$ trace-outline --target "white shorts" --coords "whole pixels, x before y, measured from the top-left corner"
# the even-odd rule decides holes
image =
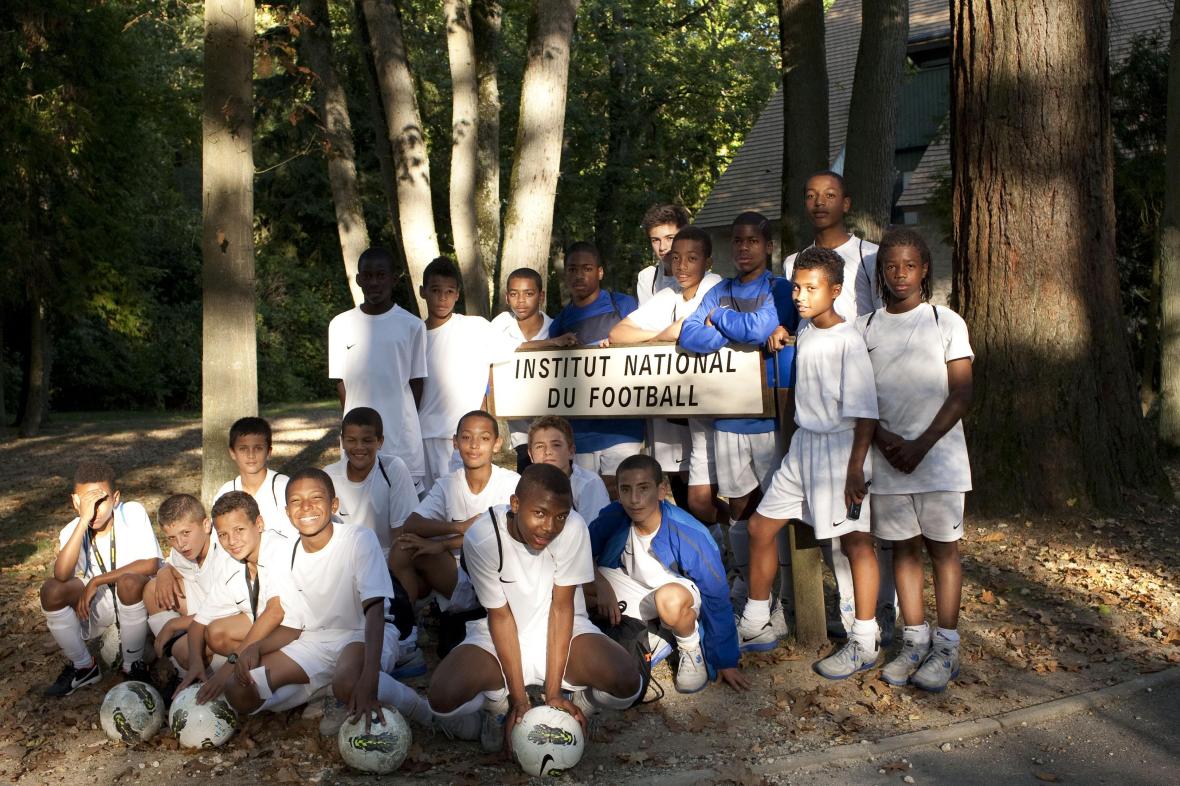
[[[859,519],[848,520],[844,497],[848,463],[852,448],[854,430],[831,433],[816,433],[800,428],[794,433],[787,456],[773,476],[770,486],[756,511],[761,515],[773,519],[799,519],[811,525],[818,539],[835,538],[850,532],[870,532],[870,495],[863,500]],[[871,480],[871,452],[865,459],[865,476]]]
[[[423,447],[426,472],[422,480],[423,485],[428,492],[438,479],[453,472],[461,466],[461,461],[455,448],[451,437],[445,438],[423,438]]]
[[[688,470],[691,451],[691,436],[687,426],[675,424],[664,418],[654,418],[649,421],[649,443],[651,447],[651,453],[665,473],[676,473]]]
[[[600,568],[601,572],[611,585],[623,615],[644,621],[660,620],[655,600],[656,589],[649,588],[618,568]],[[667,583],[674,583],[685,587],[693,598],[693,611],[699,615],[701,604],[701,595],[695,583],[684,577],[672,576]]]
[[[689,485],[715,485],[718,481],[715,456],[714,431],[712,419],[704,418],[689,418],[690,439],[691,443],[689,465]]]
[[[525,686],[536,685],[543,686],[545,682],[547,663],[547,648],[546,631],[542,631],[540,635],[535,637],[525,636],[519,642],[524,682]],[[476,646],[489,653],[499,661],[488,625],[488,620],[487,618],[466,622],[466,634],[462,644]],[[574,614],[571,642],[580,635],[606,635],[585,616],[581,614]],[[494,701],[506,694],[506,687],[484,693],[488,698]],[[562,684],[563,690],[576,691],[586,687],[567,683],[563,678]]]
[[[601,476],[614,476],[620,463],[629,457],[643,452],[643,444],[639,442],[621,443],[600,451],[582,452],[576,452],[573,458],[574,463]]]
[[[99,590],[91,603],[89,617],[86,621],[79,620],[83,638],[88,641],[100,638],[108,627],[117,623],[115,599],[115,590],[113,585],[106,585]]]
[[[781,438],[777,430],[755,434],[744,434],[715,430],[714,438],[716,470],[719,494],[727,498],[740,497],[748,494],[758,488],[765,490],[782,457]]]
[[[330,685],[334,677],[338,660],[345,647],[354,642],[364,642],[365,631],[361,629],[354,631],[305,631],[295,640],[284,646],[280,651],[298,665],[308,677],[310,690],[314,692],[325,686]],[[393,623],[386,621],[380,667],[385,672],[391,671],[399,655],[399,631]]]
[[[872,532],[879,538],[890,541],[906,540],[920,535],[937,542],[953,542],[962,538],[965,493],[952,491],[934,491],[914,494],[890,494],[872,495]]]

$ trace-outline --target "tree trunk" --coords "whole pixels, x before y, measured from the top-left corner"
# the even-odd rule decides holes
[[[1159,430],[1162,442],[1171,448],[1180,448],[1180,2],[1173,6],[1171,30],[1168,90],[1166,181],[1165,206],[1162,223],[1159,254],[1161,267],[1162,289],[1161,413]]]
[[[451,225],[456,259],[462,276],[465,310],[468,315],[488,316],[487,286],[477,233],[476,198],[478,143],[478,97],[472,13],[467,0],[444,0],[447,44],[452,84],[452,147],[449,196]]]
[[[849,112],[844,175],[855,213],[854,219],[862,236],[878,241],[889,222],[893,201],[898,110],[909,29],[909,0],[863,0],[861,33]]]
[[[45,301],[35,294],[29,301],[29,336],[27,370],[24,404],[18,426],[18,432],[20,437],[32,437],[38,435],[47,404],[50,372],[50,345]]]
[[[206,0],[205,9],[202,176],[203,204],[202,268],[203,308],[202,385],[202,498],[207,506],[219,486],[237,473],[226,447],[226,434],[236,418],[257,414],[257,393],[253,221],[252,88],[254,12],[253,0]]]
[[[300,53],[316,76],[316,102],[324,132],[324,145],[346,279],[355,305],[362,303],[363,295],[355,280],[359,256],[369,247],[369,237],[358,187],[353,136],[345,92],[337,76],[332,56],[332,35],[327,0],[302,0],[302,11],[314,24],[300,36]]]
[[[822,0],[779,0],[780,45],[782,66],[784,127],[782,172],[782,224],[781,249],[783,257],[809,244],[813,233],[802,201],[807,179],[812,173],[829,168],[829,126],[825,36]]]
[[[420,314],[426,314],[425,302],[418,293],[426,265],[439,255],[431,197],[429,157],[416,95],[403,35],[399,7],[391,0],[363,0],[362,5],[371,41],[388,134],[393,151],[397,179],[398,209],[402,243]]]
[[[501,219],[500,188],[500,114],[501,106],[498,87],[498,72],[502,7],[500,0],[473,0],[471,7],[474,29],[478,91],[478,139],[476,195],[476,210],[479,257],[483,266],[489,304],[495,304],[497,297],[494,287],[500,248]]]
[[[1153,256],[1150,291],[1148,298],[1146,322],[1144,331],[1139,379],[1139,394],[1142,414],[1148,417],[1157,399],[1155,392],[1155,371],[1159,356],[1162,287],[1161,286],[1161,261],[1157,240],[1157,249]]]
[[[562,147],[571,41],[579,0],[534,0],[529,22],[528,53],[522,81],[520,110],[504,235],[503,258],[511,261],[511,267],[533,267],[546,279],[556,191]],[[509,264],[501,270],[500,291],[506,287]]]
[[[1112,147],[1106,4],[1075,0],[1053,4],[1030,4],[1014,0],[953,0],[952,157],[954,286],[953,299],[968,324],[975,353],[975,397],[967,420],[977,505],[989,512],[1120,506],[1123,489],[1146,489],[1167,494],[1167,483],[1139,408],[1115,268]]]

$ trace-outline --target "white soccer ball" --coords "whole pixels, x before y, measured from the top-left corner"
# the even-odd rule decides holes
[[[112,624],[107,627],[101,635],[98,650],[98,658],[106,670],[116,670],[120,668],[122,661],[121,640],[117,624]]]
[[[577,765],[585,751],[585,740],[581,724],[569,713],[548,705],[543,705],[530,709],[513,729],[511,737],[513,754],[524,772],[534,776],[557,776]]]
[[[164,723],[164,703],[159,693],[147,683],[136,681],[121,682],[106,693],[100,711],[100,725],[110,739],[130,744],[151,739]]]
[[[174,698],[169,713],[169,725],[181,745],[188,748],[206,748],[219,747],[232,737],[239,727],[238,715],[223,696],[203,704],[198,704],[195,697],[202,685],[195,684],[188,687]]]
[[[369,732],[365,733],[365,721],[363,717],[354,722],[347,719],[338,732],[338,743],[340,754],[348,766],[359,771],[377,774],[388,774],[400,767],[406,756],[412,741],[411,731],[401,714],[394,709],[382,707],[382,724],[373,719]]]

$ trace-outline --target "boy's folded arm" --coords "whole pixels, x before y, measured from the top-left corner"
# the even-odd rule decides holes
[[[680,331],[679,344],[683,349],[703,354],[716,351],[727,345],[728,339],[716,328],[716,317],[724,311],[718,308],[718,298],[713,295],[714,290],[710,290],[692,314],[685,318]],[[707,319],[714,324],[706,324]]]
[[[155,575],[160,565],[160,560],[156,558],[147,558],[134,561],[126,565],[104,573],[91,579],[91,583],[99,585],[113,584],[124,575],[135,574],[149,577]]]
[[[456,523],[434,519],[428,519],[416,513],[411,513],[405,521],[401,528],[405,534],[413,534],[429,538],[441,536],[448,536],[456,534]]]
[[[714,314],[712,320],[718,331],[729,340],[736,343],[759,345],[763,344],[779,325],[778,317],[772,298],[767,297],[756,311],[747,313],[729,309],[719,310]]]

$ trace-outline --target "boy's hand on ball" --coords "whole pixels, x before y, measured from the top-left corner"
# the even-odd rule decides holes
[[[581,710],[570,701],[559,694],[546,700],[547,705],[568,713],[577,720],[582,727],[584,734],[588,734],[588,722]]]
[[[511,704],[508,712],[505,717],[504,730],[504,743],[503,752],[511,759],[512,757],[512,743],[511,745],[512,732],[514,728],[531,708],[531,705],[527,699]]]
[[[205,682],[197,694],[196,699],[199,704],[203,704],[216,699],[224,693],[225,685],[228,681],[232,673],[231,669],[224,667],[217,671],[212,678]]]

